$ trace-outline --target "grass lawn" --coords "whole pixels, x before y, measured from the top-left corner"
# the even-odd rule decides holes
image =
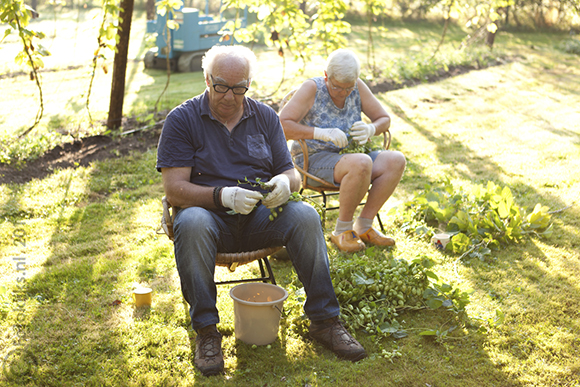
[[[163,193],[160,174],[154,170],[156,149],[73,169],[62,169],[41,180],[0,186],[0,350],[2,386],[415,386],[580,386],[580,109],[580,58],[558,50],[563,35],[503,32],[496,39],[497,49],[506,51],[514,60],[433,83],[378,94],[392,118],[393,148],[404,152],[408,162],[403,181],[380,215],[398,244],[384,254],[408,261],[425,256],[437,263],[432,269],[440,279],[463,291],[473,291],[463,316],[439,309],[402,311],[398,318],[408,336],[375,340],[359,330],[357,336],[371,356],[355,365],[341,360],[306,337],[301,319],[300,287],[289,261],[272,260],[277,282],[290,293],[278,339],[269,347],[254,348],[235,339],[233,306],[228,286],[220,286],[218,296],[226,371],[224,376],[205,378],[192,366],[195,336],[190,327],[187,306],[183,301],[170,240],[157,233]],[[448,179],[458,191],[491,181],[510,188],[517,204],[528,213],[538,202],[550,208],[554,233],[545,239],[529,235],[518,243],[506,244],[482,260],[439,251],[431,247],[428,240],[403,230],[400,208],[427,184],[438,186]],[[42,130],[90,131],[78,94],[87,80],[86,61],[84,67],[43,73],[47,96]],[[33,84],[24,76],[0,78],[3,92],[0,96],[0,124],[6,133],[23,127],[22,121],[33,120],[36,104]],[[163,71],[144,70],[139,59],[144,52],[137,43],[133,48],[125,112],[142,113],[155,102],[165,81]],[[437,26],[402,24],[387,26],[380,56],[405,58],[405,46],[436,44],[439,38]],[[168,108],[204,89],[200,73],[175,74],[163,107]],[[260,77],[255,88],[265,96],[280,81],[280,58],[260,47]],[[92,107],[95,117],[103,118],[107,110],[109,74],[99,73]],[[154,288],[152,309],[135,309],[131,291],[140,284]],[[234,278],[257,272],[257,266],[247,265],[232,273],[218,267],[217,278]],[[447,330],[455,326],[445,338],[419,335],[424,330]],[[328,244],[332,265],[348,258]],[[297,64],[287,63],[288,74],[299,83],[307,76],[296,74]],[[320,57],[307,70],[308,75],[317,74]],[[363,42],[353,38],[353,46],[364,52]],[[499,324],[493,324],[499,310],[506,318]],[[330,214],[326,229],[331,228],[336,215]],[[354,36],[364,36],[364,30],[355,28]],[[398,353],[392,360],[378,355]]]

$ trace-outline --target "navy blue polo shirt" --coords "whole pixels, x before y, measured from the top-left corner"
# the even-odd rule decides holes
[[[210,113],[208,91],[186,101],[172,110],[166,118],[158,144],[157,169],[173,167],[192,167],[190,182],[205,186],[238,186],[251,189],[260,190],[247,184],[238,184],[246,178],[254,184],[259,177],[264,183],[274,176],[294,167],[291,158],[278,116],[273,109],[264,104],[247,97],[243,98],[244,113],[239,122],[231,132]]]

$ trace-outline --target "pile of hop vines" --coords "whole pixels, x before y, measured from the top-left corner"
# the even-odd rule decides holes
[[[417,259],[409,263],[403,259],[388,258],[383,254],[373,254],[372,248],[366,251],[364,255],[353,254],[350,259],[334,259],[331,264],[331,275],[336,294],[340,304],[342,317],[345,323],[352,331],[361,329],[371,335],[388,336],[396,331],[399,324],[396,319],[400,311],[404,309],[416,309],[423,308],[424,293],[430,286],[429,277],[433,275],[428,269],[433,263],[428,259]]]

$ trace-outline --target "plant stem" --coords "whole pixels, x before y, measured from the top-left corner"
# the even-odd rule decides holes
[[[20,139],[24,137],[29,133],[37,126],[41,119],[43,115],[44,108],[43,101],[43,95],[38,73],[29,50],[26,40],[23,35],[20,19],[15,12],[14,17],[16,21],[18,28],[20,37],[24,46],[24,50],[29,60],[29,64],[30,64],[35,81],[39,91],[40,106],[36,116],[35,121],[32,126],[27,129],[21,134],[17,137]]]

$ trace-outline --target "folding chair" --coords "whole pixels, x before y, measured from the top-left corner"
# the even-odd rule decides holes
[[[305,140],[301,139],[299,140],[293,140],[298,142],[301,148],[304,159],[303,168],[296,164],[295,163],[295,168],[299,171],[302,177],[302,187],[300,191],[301,195],[305,188],[319,193],[317,194],[307,196],[309,199],[322,197],[323,217],[322,221],[326,222],[326,211],[340,209],[336,206],[332,207],[328,207],[327,197],[339,195],[340,187],[323,180],[309,172],[309,157],[308,148]],[[383,133],[383,147],[385,150],[389,149],[391,142],[391,134],[389,130]],[[284,106],[293,96],[297,89],[293,89],[285,95],[280,104],[279,110],[281,111]],[[377,213],[376,217],[382,232],[386,233],[381,219],[379,213]],[[365,202],[361,202],[359,206],[367,204]],[[321,185],[314,185],[313,181],[320,184]]]
[[[251,251],[247,251],[232,253],[217,253],[216,258],[216,266],[222,266],[227,267],[232,273],[239,266],[253,262],[258,261],[261,276],[260,277],[223,281],[216,282],[216,285],[225,284],[249,282],[256,282],[260,281],[265,283],[270,282],[271,284],[276,285],[275,279],[268,257],[281,250],[282,246],[263,248]],[[174,241],[173,226],[173,222],[175,215],[171,205],[164,196],[162,199],[163,213],[160,226],[157,230],[158,234],[166,234],[170,240]]]

